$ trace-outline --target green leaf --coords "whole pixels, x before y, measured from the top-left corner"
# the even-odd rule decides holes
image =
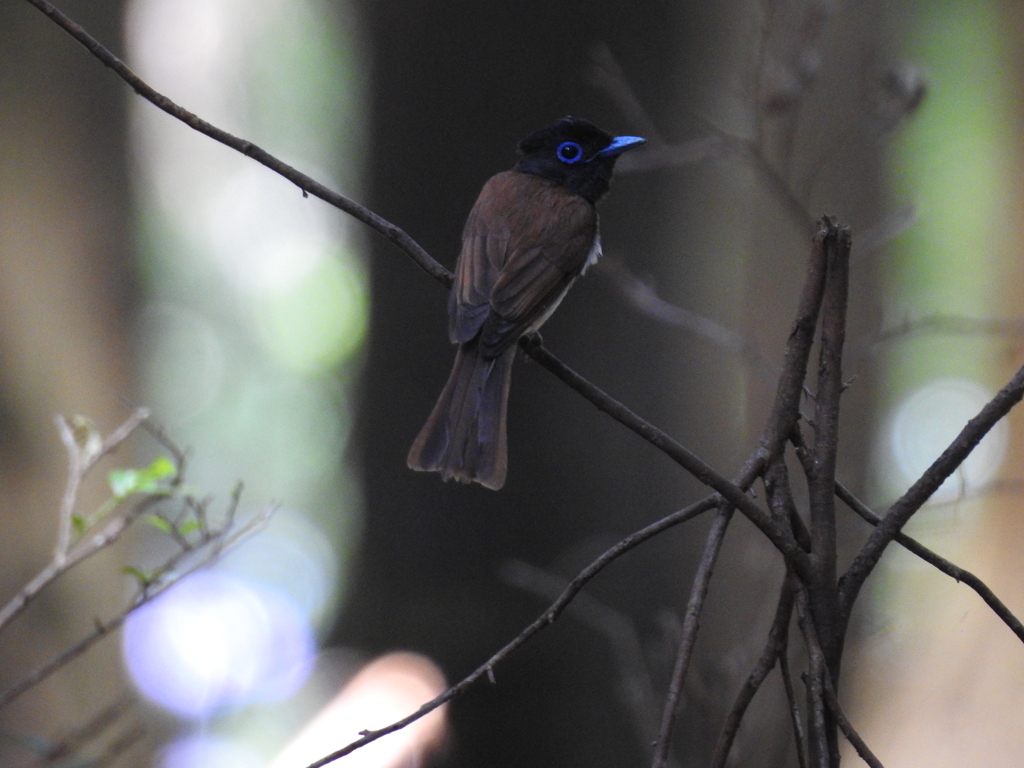
[[[134,577],[140,584],[143,588],[148,587],[151,582],[151,577],[141,570],[133,566],[125,566],[120,570],[125,574]]]
[[[171,526],[169,522],[160,516],[154,515],[150,515],[145,518],[146,522],[147,522],[162,532],[170,534],[171,530]]]
[[[190,520],[183,523],[179,528],[179,533],[184,536],[186,536],[200,528],[197,520]]]
[[[117,469],[110,472],[108,478],[109,483],[112,493],[116,499],[122,500],[138,490],[140,484],[139,471],[134,469]]]
[[[147,467],[143,469],[119,469],[111,471],[109,475],[109,483],[115,499],[122,500],[135,493],[149,493],[153,494],[168,493],[169,489],[162,482],[173,479],[177,472],[177,468],[173,461],[165,456],[161,456],[156,459]]]
[[[146,469],[146,473],[154,480],[160,480],[171,479],[177,474],[177,468],[174,462],[169,458],[165,456],[160,456],[153,461],[150,466]]]
[[[88,526],[85,520],[80,515],[71,515],[71,522],[77,534],[82,536],[86,531]]]

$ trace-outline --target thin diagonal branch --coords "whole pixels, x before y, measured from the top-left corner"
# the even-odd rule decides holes
[[[660,322],[680,328],[695,338],[705,341],[728,354],[737,356],[752,368],[774,381],[779,373],[778,367],[766,359],[757,347],[737,332],[691,310],[675,305],[660,297],[654,287],[635,275],[622,260],[605,253],[595,271],[608,277],[630,305],[645,315]]]
[[[618,668],[619,692],[625,708],[630,715],[641,747],[646,752],[656,740],[658,702],[651,680],[636,624],[632,617],[583,592],[577,596],[567,612],[606,638]],[[502,565],[501,574],[505,582],[538,595],[548,600],[556,600],[568,584],[568,580],[522,561],[511,560]]]
[[[651,768],[664,768],[668,761],[673,729],[684,682],[695,644],[704,603],[717,558],[734,511],[730,505],[721,508],[709,531],[700,563],[694,579],[684,618],[682,635],[663,711],[659,733]]]
[[[328,188],[249,141],[235,136],[211,124],[177,104],[150,86],[122,61],[75,22],[46,0],[27,0],[69,34],[141,96],[160,109],[202,134],[251,158],[287,179],[304,191],[338,208],[366,224],[403,250],[427,273],[449,287],[453,279],[451,273],[433,259],[420,245],[401,229],[358,203]]]
[[[98,642],[120,628],[131,614],[160,595],[186,577],[217,559],[220,555],[263,527],[274,511],[274,507],[268,507],[234,532],[229,531],[231,524],[230,520],[220,531],[211,532],[209,540],[201,542],[200,546],[213,545],[209,553],[198,562],[173,575],[162,579],[159,584],[144,585],[127,608],[111,619],[105,622],[97,620],[91,633],[15,683],[0,693],[0,709],[4,708],[43,681],[78,658]],[[192,547],[175,553],[163,563],[159,570],[160,574],[169,574],[188,556],[196,552],[196,548]]]
[[[7,626],[51,583],[76,565],[117,540],[130,524],[161,498],[152,496],[141,500],[128,510],[115,515],[104,524],[102,529],[73,544],[71,540],[72,520],[79,490],[84,479],[102,458],[113,452],[138,428],[144,424],[149,415],[148,409],[135,409],[128,419],[102,440],[94,431],[86,440],[97,444],[80,446],[73,426],[62,417],[58,417],[56,422],[68,455],[68,478],[59,513],[58,540],[52,560],[0,609],[0,631]],[[176,479],[180,476],[180,463]]]
[[[852,607],[862,586],[879,561],[884,551],[913,515],[961,464],[996,423],[1024,398],[1024,367],[1022,367],[1002,390],[972,418],[953,441],[903,496],[892,505],[839,582],[840,601],[845,623],[849,618]]]
[[[1024,625],[979,577],[947,560],[909,536],[899,532],[894,540],[908,550],[955,580],[965,584],[975,591],[993,611],[1011,630],[1020,640],[1024,643]],[[873,526],[879,525],[882,519],[841,483],[836,481],[836,494],[848,507]]]
[[[671,458],[701,482],[718,492],[727,501],[738,509],[767,536],[797,572],[807,574],[808,556],[797,544],[787,529],[752,501],[740,485],[734,484],[693,453],[655,426],[634,413],[564,364],[542,346],[535,334],[523,338],[519,344],[533,358],[591,402],[599,409],[631,429]]]
[[[764,648],[758,660],[741,689],[727,718],[711,763],[711,768],[724,768],[736,736],[749,705],[769,674],[786,650],[789,627],[792,614],[795,589],[791,579],[787,578],[784,582],[777,606],[776,613]]]
[[[885,768],[872,752],[846,716],[841,707],[830,676],[826,675],[824,679],[824,693],[826,703],[846,737],[854,747],[860,757],[867,763],[870,768]]]
[[[137,701],[133,694],[124,693],[112,703],[103,709],[84,724],[65,736],[59,741],[48,746],[42,755],[42,759],[45,764],[50,764],[68,758],[88,744],[95,741],[101,737],[111,728],[117,724]]]
[[[821,697],[835,721],[861,757],[872,768],[884,768],[874,755],[852,725],[841,708],[832,678],[827,666],[817,630],[807,607],[806,592],[801,588],[797,601],[798,619],[806,641],[811,661],[812,670],[821,669],[820,679],[815,678],[812,671],[811,684],[820,690]],[[838,752],[832,756],[832,765],[838,766]],[[823,760],[822,765],[828,764]]]
[[[585,585],[606,567],[627,552],[665,530],[688,521],[722,504],[721,496],[714,494],[674,513],[627,537],[608,550],[584,569],[569,583],[556,601],[530,625],[477,669],[434,699],[424,704],[414,713],[380,729],[364,731],[360,738],[310,764],[307,768],[319,768],[337,760],[380,738],[403,728],[460,695],[479,680],[493,674],[493,668],[542,630],[554,623]]]
[[[615,102],[620,111],[629,119],[649,142],[656,146],[664,146],[666,141],[635,93],[627,77],[607,44],[600,42],[591,47],[592,68],[591,72],[593,84],[607,92]]]

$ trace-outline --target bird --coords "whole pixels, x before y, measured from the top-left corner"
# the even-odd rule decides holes
[[[602,255],[596,203],[607,194],[616,159],[646,141],[636,136],[614,136],[581,118],[567,116],[528,136],[518,144],[518,160],[513,169],[501,172],[486,181],[465,223],[448,304],[450,342],[458,345],[454,366],[434,408],[409,450],[407,465],[414,470],[440,472],[443,479],[481,485],[497,491],[504,485],[507,473],[507,404],[517,343],[522,336],[536,331],[552,314],[576,279]]]

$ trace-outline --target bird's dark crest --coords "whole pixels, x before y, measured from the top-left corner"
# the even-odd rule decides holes
[[[567,116],[521,140],[518,146],[519,154],[523,156],[547,150],[553,152],[562,141],[571,140],[580,143],[584,150],[585,155],[590,156],[611,144],[614,137],[583,118]]]

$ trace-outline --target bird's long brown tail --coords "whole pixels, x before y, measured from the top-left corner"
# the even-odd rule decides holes
[[[461,482],[477,482],[496,491],[504,485],[507,468],[507,439],[506,416],[512,366],[517,346],[512,346],[497,357],[489,360],[481,357],[475,339],[459,347],[451,374],[430,416],[411,447],[407,461],[409,467],[415,470],[440,472],[444,480],[455,479]]]

